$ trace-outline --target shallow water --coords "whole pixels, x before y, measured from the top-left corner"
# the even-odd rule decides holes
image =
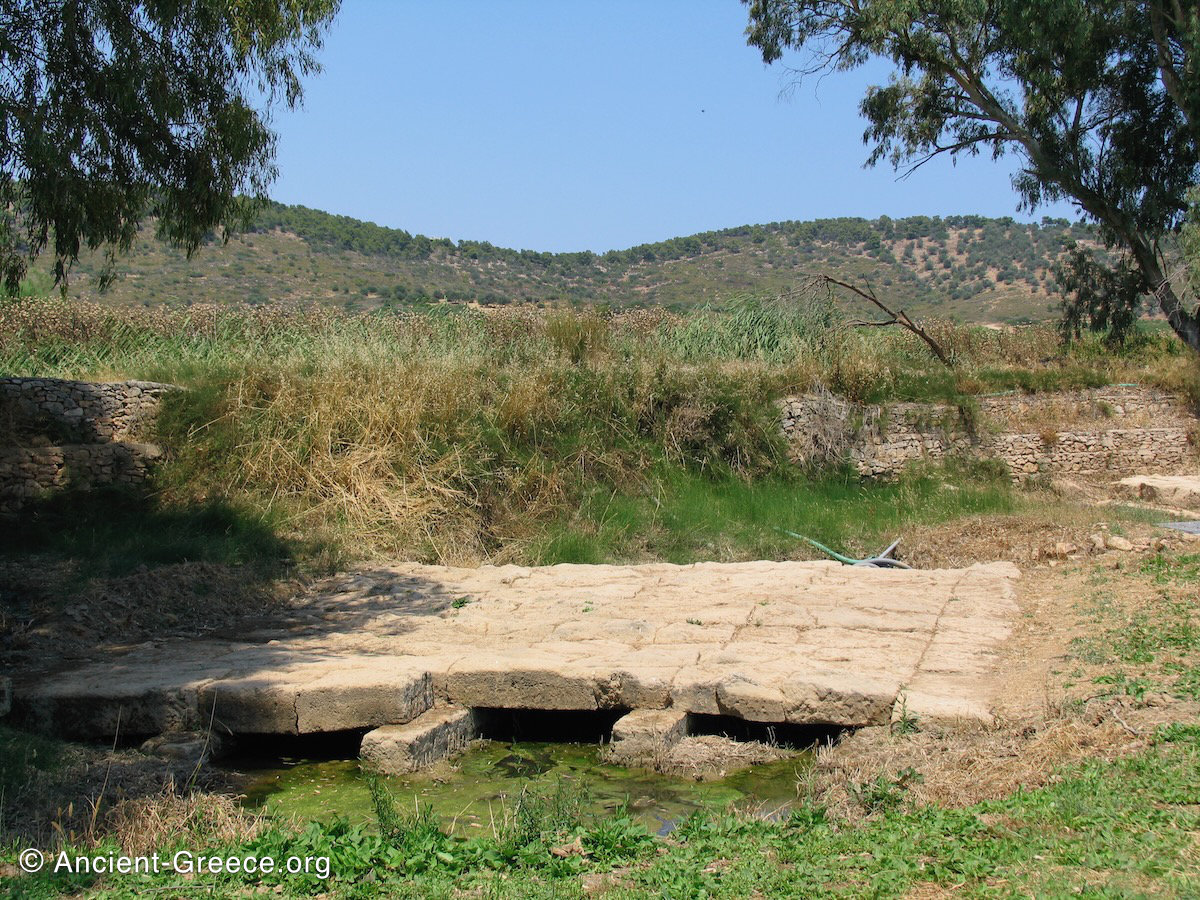
[[[580,789],[586,799],[585,808],[594,813],[604,813],[628,804],[632,816],[655,833],[666,834],[681,820],[698,810],[721,811],[733,805],[768,817],[784,813],[796,799],[796,783],[812,759],[805,754],[747,769],[715,782],[699,783],[603,763],[599,746],[592,744],[483,742],[456,759],[454,770],[385,778],[399,805],[429,804],[446,827],[465,835],[498,824],[522,788],[553,790],[560,782]],[[357,760],[283,760],[251,767],[238,766],[249,777],[243,788],[247,805],[275,814],[292,815],[306,821],[344,816],[356,821],[375,821],[369,794]]]

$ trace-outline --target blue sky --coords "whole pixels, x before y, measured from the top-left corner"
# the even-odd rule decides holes
[[[556,0],[439,0],[346,0],[321,54],[324,72],[308,82],[304,108],[275,114],[281,175],[272,192],[276,198],[426,234],[546,251],[604,250],[748,223],[841,216],[982,214],[1019,217],[1009,179],[1014,161],[984,158],[935,161],[903,181],[886,165],[866,170],[858,103],[867,84],[886,81],[886,65],[809,79],[790,93],[782,66],[765,67],[756,51],[744,44],[745,7],[736,0]],[[1035,213],[1076,217],[1070,206],[1055,206]]]

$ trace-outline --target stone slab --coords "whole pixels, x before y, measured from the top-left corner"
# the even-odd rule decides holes
[[[912,714],[935,716],[954,709],[986,717],[989,699],[980,694],[997,645],[1007,637],[1015,617],[1015,565],[997,562],[958,570],[913,571],[843,567],[832,562],[753,562],[729,564],[446,568],[413,564],[368,568],[327,580],[271,626],[238,636],[239,640],[166,643],[14,686],[14,715],[41,728],[77,738],[111,737],[119,719],[124,734],[203,730],[211,720],[220,733],[307,733],[405,724],[438,706],[578,710],[658,709],[736,716],[750,720],[853,727],[888,723],[902,690]]]
[[[1118,483],[1119,492],[1126,496],[1151,502],[1165,506],[1188,510],[1200,510],[1200,476],[1180,475],[1136,475],[1121,479]]]
[[[407,724],[382,726],[364,735],[360,749],[360,757],[372,769],[386,775],[399,775],[413,772],[434,762],[451,756],[465,748],[475,735],[475,726],[471,711],[459,708],[444,707],[426,712]]]
[[[1200,535],[1200,521],[1193,520],[1189,521],[1168,522],[1160,523],[1160,527],[1166,528],[1182,532],[1186,534]]]

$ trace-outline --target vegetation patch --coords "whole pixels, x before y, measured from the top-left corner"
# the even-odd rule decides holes
[[[811,533],[827,543],[875,542],[880,529],[906,521],[885,511],[890,505],[930,521],[1012,505],[993,477],[962,471],[888,488],[861,489],[845,477],[798,478],[778,428],[778,398],[821,386],[849,399],[940,399],[970,410],[973,394],[1019,386],[1030,389],[1135,381],[1180,389],[1194,378],[1195,361],[1177,354],[1172,339],[1147,335],[1118,354],[1098,355],[1086,340],[1064,352],[1050,329],[1012,333],[939,324],[931,329],[957,363],[953,372],[933,360],[918,340],[905,333],[855,330],[817,301],[789,295],[681,317],[661,312],[447,312],[345,316],[312,309],[231,310],[211,307],[122,311],[59,301],[22,300],[0,306],[0,372],[91,379],[137,378],[183,384],[191,390],[166,397],[159,427],[167,453],[150,491],[161,517],[226,516],[228,552],[272,553],[262,541],[283,540],[293,554],[336,560],[336,550],[446,562],[728,558],[791,555],[775,527]],[[192,559],[201,551],[178,522],[162,554]],[[937,488],[937,478],[967,489],[955,498]]]
[[[304,827],[268,826],[255,838],[222,842],[207,834],[213,853],[328,859],[330,876],[285,874],[188,876],[172,873],[147,876],[66,877],[49,873],[9,881],[19,897],[51,897],[98,888],[111,898],[203,887],[223,894],[266,889],[287,895],[452,897],[464,891],[507,897],[581,896],[586,886],[604,885],[615,896],[831,896],[849,893],[897,897],[935,888],[976,896],[992,896],[997,888],[1035,895],[1185,893],[1197,874],[1192,842],[1200,820],[1200,745],[1192,731],[1173,728],[1149,749],[1119,761],[1089,760],[1059,770],[1050,784],[959,809],[913,803],[910,789],[921,780],[914,769],[876,775],[856,787],[866,816],[857,827],[847,827],[818,803],[801,804],[782,821],[772,822],[741,815],[694,816],[660,841],[621,811],[599,818],[582,814],[580,798],[567,787],[521,794],[484,835],[467,839],[447,834],[422,807],[408,808],[376,785],[376,824],[372,827],[341,820]],[[99,844],[93,852],[117,852],[115,844]],[[16,847],[2,856],[12,865]]]
[[[778,222],[712,231],[598,254],[590,252],[546,253],[497,247],[487,242],[432,238],[299,206],[272,204],[259,212],[249,230],[224,243],[215,238],[191,257],[155,237],[153,223],[147,223],[129,253],[119,259],[119,277],[103,297],[108,304],[141,305],[147,296],[169,306],[237,301],[261,305],[297,302],[353,311],[421,309],[447,302],[488,306],[588,304],[649,305],[685,310],[713,302],[732,306],[748,284],[767,291],[788,291],[800,272],[825,272],[849,280],[869,279],[883,299],[914,314],[939,316],[970,322],[1034,323],[1053,319],[1060,311],[1055,266],[1072,242],[1095,248],[1100,239],[1094,226],[1053,218],[1034,224],[981,216],[849,218]],[[75,266],[69,293],[83,299],[96,297],[96,278],[107,264],[102,252],[84,252]],[[49,288],[48,265],[30,272],[26,291]]]

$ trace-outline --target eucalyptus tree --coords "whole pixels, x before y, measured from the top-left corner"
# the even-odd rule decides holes
[[[801,51],[795,73],[853,69],[880,56],[896,66],[888,84],[869,88],[861,102],[870,165],[884,160],[911,171],[937,155],[1017,153],[1022,163],[1013,183],[1026,210],[1060,198],[1072,201],[1096,224],[1108,245],[1120,248],[1119,261],[1109,268],[1087,254],[1074,254],[1067,267],[1066,284],[1082,289],[1067,301],[1067,322],[1127,328],[1140,297],[1152,294],[1174,331],[1192,348],[1200,351],[1200,327],[1187,272],[1163,250],[1187,217],[1189,189],[1200,181],[1200,6],[1193,0],[743,0],[749,7],[748,41],[771,64],[790,51]]]
[[[106,250],[110,260],[129,248],[143,219],[155,216],[160,235],[191,253],[212,233],[242,222],[274,177],[275,136],[270,126],[270,110],[280,104],[293,108],[302,98],[301,78],[320,69],[314,56],[341,0],[0,0],[0,274],[8,291],[15,292],[29,263],[45,251],[53,254],[55,279],[63,279],[83,247]]]

